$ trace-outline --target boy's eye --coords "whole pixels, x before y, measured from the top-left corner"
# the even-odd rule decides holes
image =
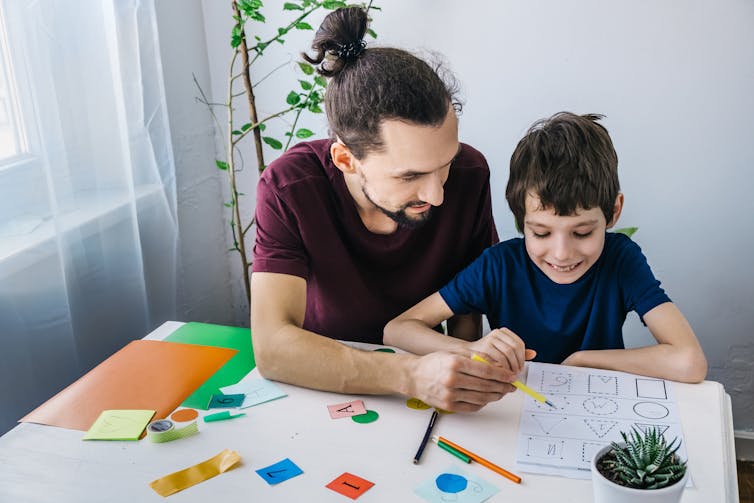
[[[574,232],[574,236],[579,239],[583,239],[589,237],[591,234],[592,236],[593,231],[589,231],[584,233]]]
[[[532,232],[533,236],[537,238],[544,238],[548,236],[551,233],[547,232],[542,233]]]

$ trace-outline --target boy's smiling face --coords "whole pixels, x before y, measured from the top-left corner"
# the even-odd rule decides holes
[[[545,275],[554,282],[560,284],[570,284],[581,278],[599,258],[604,247],[605,233],[606,229],[612,227],[619,217],[623,202],[623,195],[619,194],[616,200],[613,222],[607,222],[601,208],[579,209],[574,215],[563,216],[557,215],[553,209],[541,207],[540,199],[536,195],[528,194],[526,200],[526,211],[524,219],[524,232],[526,250],[530,258]]]

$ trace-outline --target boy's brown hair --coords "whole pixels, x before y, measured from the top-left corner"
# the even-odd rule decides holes
[[[613,209],[620,189],[617,171],[617,155],[607,130],[597,122],[605,116],[596,114],[579,115],[568,112],[560,112],[547,119],[536,121],[519,142],[511,157],[509,178],[506,190],[506,198],[513,214],[519,231],[523,233],[526,197],[528,193],[538,197],[542,208],[554,210],[556,214],[562,216],[573,215],[579,208],[586,209],[600,207],[609,226],[613,218]]]

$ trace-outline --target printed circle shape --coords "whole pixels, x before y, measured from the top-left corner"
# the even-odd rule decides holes
[[[633,405],[633,409],[636,414],[642,417],[650,419],[661,419],[667,417],[669,414],[669,409],[660,403],[654,402],[639,402]]]

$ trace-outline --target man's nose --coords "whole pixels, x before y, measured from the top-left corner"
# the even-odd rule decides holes
[[[441,205],[444,199],[444,181],[440,173],[434,173],[431,175],[426,177],[418,194],[418,198],[422,201],[426,202],[434,206],[438,206]]]

